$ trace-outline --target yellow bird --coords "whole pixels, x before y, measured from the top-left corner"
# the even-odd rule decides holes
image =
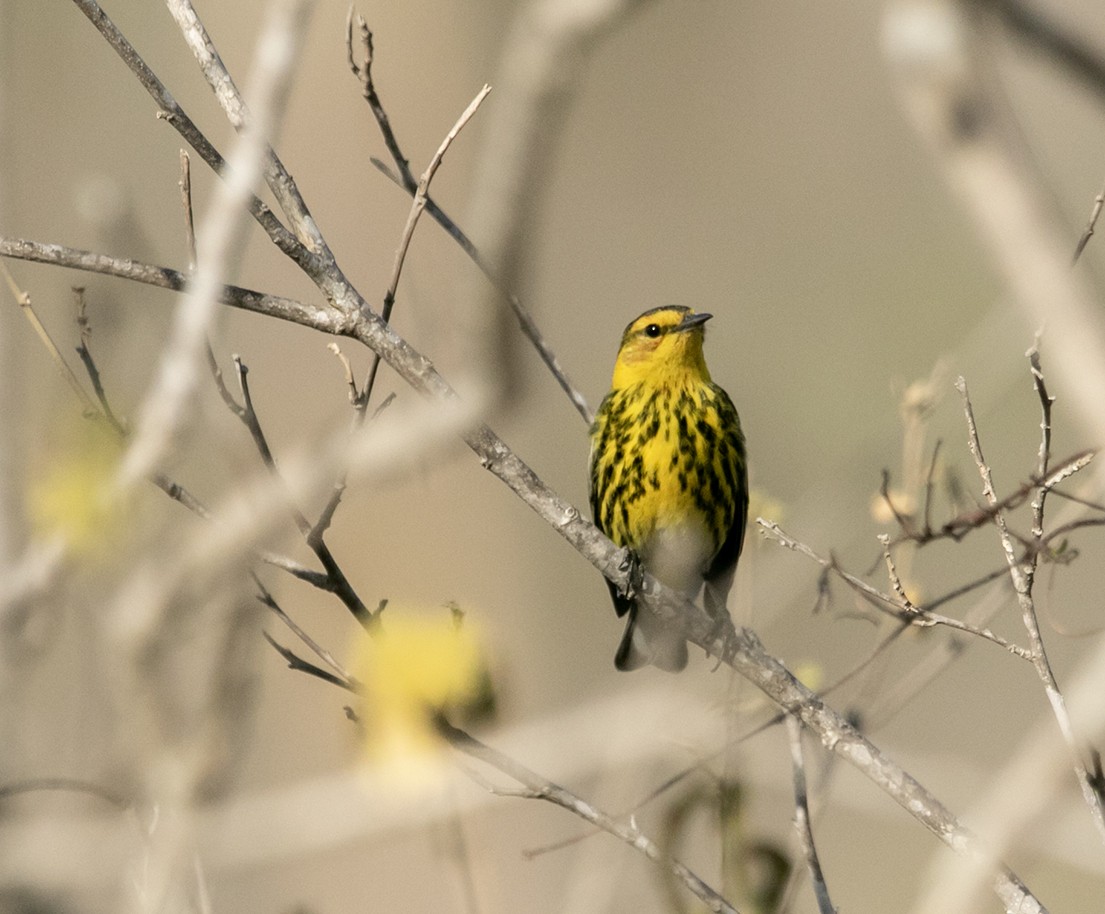
[[[591,430],[590,501],[595,524],[617,545],[630,548],[643,568],[663,583],[694,600],[705,584],[705,607],[712,616],[722,619],[744,537],[748,505],[745,443],[737,411],[726,392],[712,381],[703,356],[704,324],[712,315],[677,306],[664,306],[644,312],[625,329],[615,365],[611,390],[602,402]],[[632,670],[650,663],[667,671],[683,670],[688,659],[685,635],[678,622],[664,619],[608,582],[618,617],[628,614],[626,628],[614,659],[618,670]]]

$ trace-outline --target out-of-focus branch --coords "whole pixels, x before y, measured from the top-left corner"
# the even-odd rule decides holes
[[[556,381],[588,425],[593,421],[593,414],[584,396],[572,383],[554,351],[538,327],[530,312],[516,295],[503,282],[464,231],[432,198],[427,197],[426,210],[463,250],[510,305],[523,333],[530,341]],[[413,196],[417,192],[418,184],[402,151],[372,77],[372,65],[374,57],[373,35],[365,20],[351,6],[347,23],[347,49],[350,68],[362,85],[362,92],[372,111],[395,167],[394,171],[376,158],[371,160],[378,169],[398,186]],[[355,35],[359,41],[360,57],[355,51]]]
[[[225,174],[227,165],[222,156],[179,105],[167,89],[100,7],[96,0],[74,0],[75,5],[81,10],[134,74],[156,103],[163,118],[170,123],[216,173]],[[304,269],[311,269],[315,260],[314,255],[285,228],[266,205],[257,196],[251,196],[247,204],[250,212],[281,251]]]
[[[1027,732],[1017,752],[991,779],[991,785],[969,815],[981,838],[977,845],[978,855],[942,855],[922,882],[926,888],[913,908],[914,914],[931,914],[934,910],[950,914],[972,914],[983,908],[986,879],[992,868],[1015,844],[1017,837],[1030,831],[1069,780],[1070,754],[1066,743],[1054,738],[1055,722],[1050,716],[1038,723]],[[1099,640],[1096,649],[1085,658],[1067,690],[1067,700],[1074,728],[1084,739],[1100,741],[1105,735],[1105,640]],[[1007,910],[1018,911],[1014,905]]]
[[[221,58],[190,0],[166,0],[168,7],[228,120],[241,135],[253,131],[267,135],[266,127],[272,125],[253,123],[256,116],[271,120],[260,106],[269,104],[260,97],[256,113],[252,114]],[[333,257],[310,213],[296,183],[268,141],[268,136],[261,135],[264,148],[262,154],[261,173],[300,241],[314,252],[332,262]],[[304,3],[300,13],[299,32],[295,38],[300,39],[305,28],[307,7]]]
[[[108,645],[117,661],[112,668],[124,716],[133,721],[136,735],[131,748],[141,776],[139,799],[158,810],[158,824],[146,841],[140,904],[143,910],[156,912],[183,907],[193,872],[197,803],[219,791],[243,737],[242,720],[250,699],[255,665],[247,660],[255,645],[260,611],[239,582],[255,537],[225,545],[222,561],[209,561],[206,575],[199,573],[187,555],[168,557],[160,546],[139,553],[115,594],[105,625]],[[133,435],[129,436],[116,481],[125,488],[151,475],[192,419],[194,394],[202,376],[209,328],[216,312],[224,274],[237,259],[245,238],[247,208],[265,156],[267,134],[279,121],[289,91],[292,66],[303,34],[304,0],[273,0],[266,13],[250,78],[257,104],[249,128],[239,138],[197,239],[197,265],[181,301],[155,376],[142,404]],[[201,672],[195,679],[167,672],[180,664],[182,634],[191,626],[205,632]]]
[[[588,56],[604,36],[646,4],[647,0],[580,0],[569,5],[557,0],[531,0],[518,12],[506,42],[498,95],[481,148],[467,228],[504,290],[519,289],[539,211],[541,192],[573,97],[584,79]],[[466,365],[497,365],[497,383],[493,386],[478,378],[490,400],[516,389],[517,361],[506,326],[505,313],[497,293],[481,282],[470,295],[462,295],[458,316],[462,337],[472,349],[464,355]]]
[[[245,238],[245,206],[253,196],[253,188],[265,164],[274,161],[266,138],[279,122],[290,88],[292,69],[304,31],[306,0],[284,0],[276,5],[258,44],[251,82],[255,90],[256,103],[250,125],[242,131],[207,218],[197,236],[197,266],[175,318],[169,342],[160,361],[158,375],[144,402],[121,469],[121,480],[127,485],[149,474],[190,417],[189,402],[201,376],[208,330],[214,316],[224,275],[236,259]]]
[[[1081,35],[1062,25],[1033,5],[1022,0],[985,0],[993,5],[1006,26],[1029,47],[1047,55],[1064,70],[1105,99],[1105,54],[1087,44]]]
[[[991,67],[987,44],[993,37],[995,21],[991,4],[949,0],[900,0],[889,7],[884,26],[884,52],[897,79],[902,105],[920,136],[926,141],[955,196],[973,220],[982,241],[1032,332],[1046,325],[1048,345],[1061,354],[1055,361],[1055,377],[1073,401],[1091,440],[1105,441],[1105,336],[1100,309],[1083,276],[1069,269],[1073,239],[1032,160]]]

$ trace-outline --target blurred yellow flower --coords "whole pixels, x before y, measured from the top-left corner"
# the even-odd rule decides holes
[[[880,492],[872,496],[870,511],[873,518],[879,524],[891,524],[896,522],[895,510],[899,516],[910,518],[914,516],[918,510],[917,500],[913,495],[898,489],[890,489],[887,493],[891,503]]]
[[[813,661],[804,661],[794,666],[794,675],[801,683],[813,692],[817,692],[823,687],[825,679],[824,667],[820,663]]]
[[[751,521],[761,517],[772,522],[781,523],[785,520],[785,507],[782,502],[760,487],[751,487],[749,495],[749,508],[748,515]],[[763,538],[757,537],[752,540],[756,542]]]
[[[397,612],[389,607],[378,628],[360,636],[355,666],[361,700],[360,714],[368,759],[373,767],[402,780],[419,781],[435,773],[445,745],[434,724],[439,716],[470,718],[472,713],[487,710],[490,705],[490,683],[479,639],[470,623],[461,621],[459,613],[432,615]]]
[[[62,537],[73,552],[85,555],[105,552],[114,539],[124,514],[121,502],[123,495],[114,489],[113,482],[121,451],[116,440],[98,424],[85,421],[70,434],[60,436],[61,442],[51,445],[47,458],[33,471],[27,495],[28,518],[35,534],[42,537]]]

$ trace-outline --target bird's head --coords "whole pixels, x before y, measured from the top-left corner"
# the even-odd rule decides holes
[[[684,373],[692,375],[695,380],[710,380],[703,354],[704,324],[713,316],[708,313],[696,313],[688,307],[669,305],[647,310],[628,325],[623,335],[614,371],[613,387],[618,388],[642,381],[658,381],[663,378]]]

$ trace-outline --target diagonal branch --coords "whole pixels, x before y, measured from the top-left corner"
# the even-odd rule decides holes
[[[72,0],[131,70],[159,107],[159,116],[165,119],[217,174],[225,174],[226,162],[214,146],[200,130],[95,0]],[[276,247],[305,270],[314,267],[315,257],[276,217],[258,197],[252,195],[247,204],[249,211],[266,232]]]
[[[362,93],[370,107],[395,166],[395,172],[374,157],[371,161],[382,173],[413,197],[417,192],[419,183],[411,171],[408,160],[402,151],[372,77],[372,65],[374,58],[373,36],[365,20],[351,6],[347,20],[347,49],[349,66],[362,86]],[[509,290],[464,231],[439,206],[432,198],[427,198],[426,210],[462,249],[489,281],[509,303],[523,333],[529,340],[563,391],[588,425],[593,421],[593,414],[584,396],[571,382],[554,351],[545,339],[529,311],[515,294]],[[358,61],[354,52],[354,34],[355,30],[361,44],[361,57]]]
[[[932,794],[883,753],[842,716],[795,679],[782,663],[767,653],[754,632],[744,627],[728,639],[718,635],[716,621],[689,601],[669,592],[646,574],[642,594],[663,617],[684,614],[688,639],[726,662],[781,707],[799,716],[804,724],[822,740],[822,744],[854,766],[935,835],[958,852],[975,847],[976,839]],[[607,578],[623,588],[629,585],[629,568],[625,553],[541,480],[487,425],[466,428],[460,435],[486,469],[498,478]],[[339,280],[323,280],[323,289],[330,294],[336,311],[317,309],[284,299],[280,316],[324,331],[350,336],[372,349],[409,385],[427,399],[454,403],[458,396],[425,356],[418,352],[363,302],[357,292]],[[1046,910],[1012,871],[1002,867],[994,876],[994,889],[1004,903],[1027,914]],[[109,258],[80,251],[100,270],[165,286],[164,275],[158,268],[111,270]],[[264,313],[263,295],[239,289],[230,303]],[[27,243],[0,240],[0,255],[18,256]],[[64,252],[55,246],[34,246],[29,250],[41,253],[42,247]],[[83,258],[65,265],[79,266]],[[342,317],[341,312],[354,315],[351,320]]]
[[[252,116],[241,94],[224,64],[190,0],[166,0],[170,12],[176,21],[187,44],[231,125],[241,134],[251,128]],[[295,182],[270,144],[266,143],[262,167],[263,177],[300,241],[314,252],[332,261],[333,257],[310,213]]]
[[[581,818],[625,842],[652,860],[664,864],[684,886],[707,905],[708,909],[719,914],[738,914],[735,908],[679,860],[665,855],[658,845],[639,830],[633,822],[618,822],[582,798],[534,772],[516,761],[450,724],[442,718],[437,723],[440,734],[456,749],[487,764],[523,785],[526,797],[543,800],[569,810]]]

